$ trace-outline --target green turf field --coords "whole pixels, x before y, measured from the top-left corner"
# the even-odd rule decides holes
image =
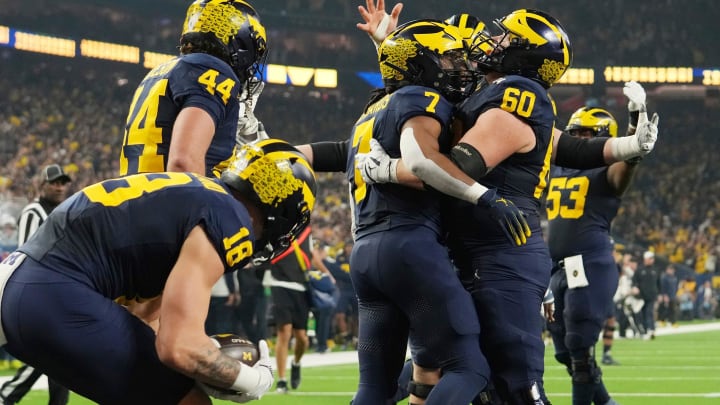
[[[631,339],[616,340],[612,354],[621,365],[603,367],[604,379],[610,392],[617,401],[624,405],[669,405],[686,404],[701,405],[720,404],[720,331],[713,331],[660,336],[651,342]],[[347,405],[352,396],[357,382],[357,373],[355,364],[325,367],[304,367],[302,388],[283,396],[272,391],[255,404],[326,405],[332,404]],[[570,382],[564,368],[557,365],[552,356],[552,350],[549,346],[546,355],[546,388],[553,405],[570,405]],[[32,405],[45,405],[47,401],[47,392],[43,390],[34,390],[20,403]],[[92,404],[87,400],[74,396],[70,400],[71,405]],[[217,401],[218,404],[231,404],[231,402]]]

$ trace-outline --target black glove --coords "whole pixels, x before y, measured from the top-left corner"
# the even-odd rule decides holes
[[[489,189],[479,198],[477,205],[489,208],[491,217],[497,221],[500,225],[508,239],[517,246],[521,246],[527,243],[527,238],[531,236],[531,231],[525,217],[524,212],[517,208],[513,202],[498,195],[496,189]]]

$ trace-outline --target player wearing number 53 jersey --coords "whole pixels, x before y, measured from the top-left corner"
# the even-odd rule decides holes
[[[265,30],[255,10],[246,2],[239,0],[195,0],[188,9],[180,42],[181,55],[151,70],[136,89],[128,115],[120,159],[120,175],[167,171],[191,172],[218,177],[233,154],[240,104],[238,97],[243,87],[248,85],[248,79],[255,76],[267,53]]]
[[[220,353],[204,329],[213,285],[225,274],[247,265],[257,248],[271,244],[281,251],[309,222],[315,194],[315,179],[309,164],[295,148],[280,140],[271,140],[242,148],[218,180],[190,173],[164,173],[138,174],[109,180],[86,187],[57,207],[33,237],[0,265],[0,315],[1,323],[0,340],[8,352],[74,391],[101,404],[211,404],[208,394],[240,402],[258,398],[271,387],[273,379],[267,345],[261,341],[259,362],[252,368]],[[242,395],[209,389],[201,384],[227,388]]]
[[[613,314],[613,297],[618,285],[618,276],[610,235],[611,223],[619,209],[622,195],[630,184],[638,163],[637,159],[625,162],[617,162],[605,168],[578,170],[553,166],[547,195],[548,243],[555,265],[550,284],[555,300],[555,321],[547,325],[552,334],[555,350],[555,358],[571,372],[573,401],[575,405],[604,404],[617,404],[610,397],[603,381],[601,370],[595,359],[595,346],[606,319]],[[608,111],[594,107],[582,107],[572,115],[565,130],[568,136],[590,139],[611,137],[616,140],[618,133],[617,122]],[[630,96],[630,107],[636,92],[644,110],[645,91],[639,84],[630,82],[625,85],[624,92]],[[574,274],[582,274],[584,282],[576,284]],[[631,111],[631,124],[628,129],[628,135],[635,131]],[[612,337],[613,329],[606,326],[604,334]]]

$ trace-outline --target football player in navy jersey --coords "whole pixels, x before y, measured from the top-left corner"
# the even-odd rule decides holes
[[[553,17],[541,11],[522,9],[494,21],[501,33],[493,37],[482,32],[474,38],[472,58],[486,75],[478,90],[460,106],[457,112],[459,140],[451,152],[451,157],[466,173],[486,186],[495,188],[514,202],[525,214],[530,227],[525,245],[509,243],[489,212],[482,207],[470,205],[458,200],[448,200],[444,222],[448,228],[451,253],[463,282],[472,294],[482,325],[490,325],[481,333],[481,346],[491,366],[495,388],[501,399],[510,404],[542,404],[538,385],[542,380],[544,365],[544,344],[542,340],[542,324],[536,316],[549,282],[552,263],[540,229],[541,196],[546,185],[552,149],[555,109],[546,91],[566,72],[572,61],[572,48],[562,25]]]
[[[478,344],[479,323],[470,298],[458,280],[442,239],[439,198],[435,191],[426,191],[421,180],[413,183],[419,189],[410,189],[393,184],[366,184],[357,167],[356,154],[369,151],[371,142],[378,142],[393,157],[403,156],[402,163],[432,188],[457,196],[475,204],[486,205],[507,220],[508,228],[521,227],[521,214],[511,203],[505,202],[460,171],[443,153],[449,148],[451,137],[448,127],[456,103],[475,87],[475,75],[470,71],[462,35],[457,28],[436,20],[417,20],[403,25],[387,37],[378,50],[380,68],[385,84],[385,93],[372,100],[356,123],[350,141],[346,168],[353,207],[355,242],[350,260],[351,277],[359,305],[359,351],[360,381],[354,405],[391,403],[397,389],[397,378],[403,366],[408,337],[415,367],[409,389],[412,404],[467,404],[486,386],[489,370]],[[436,378],[438,369],[442,369],[441,378]]]
[[[471,58],[486,75],[484,83],[460,107],[456,116],[461,124],[457,126],[459,143],[449,152],[454,161],[466,173],[488,187],[496,187],[524,210],[532,227],[525,245],[517,249],[518,239],[506,242],[506,229],[497,226],[492,214],[460,200],[449,201],[445,223],[448,227],[453,258],[475,299],[481,323],[489,325],[481,331],[482,348],[489,360],[497,388],[503,400],[511,404],[542,403],[536,385],[542,381],[544,348],[541,336],[542,325],[535,316],[550,278],[551,260],[539,227],[540,199],[547,184],[550,163],[554,160],[571,166],[594,167],[648,153],[654,145],[657,133],[657,117],[649,121],[646,113],[640,115],[639,135],[616,142],[574,142],[572,137],[560,137],[554,128],[555,112],[546,90],[560,78],[571,63],[572,53],[566,33],[557,20],[543,12],[534,10],[518,10],[495,22],[501,34],[494,37],[483,31],[475,33]],[[364,176],[369,181],[386,182],[401,177],[403,165],[389,161],[374,143],[369,154],[373,159],[364,159],[361,172],[391,173],[383,176]]]
[[[555,301],[555,321],[547,324],[553,338],[556,359],[567,367],[572,379],[572,400],[574,405],[615,404],[604,385],[601,370],[595,359],[595,346],[606,319],[612,315],[614,310],[612,299],[618,284],[617,270],[610,233],[611,222],[617,214],[623,194],[629,186],[639,160],[633,159],[597,169],[581,170],[552,166],[546,202],[548,222],[548,243],[554,264],[551,285]],[[616,120],[607,110],[594,107],[582,107],[573,113],[565,129],[567,135],[586,138],[605,137],[618,137],[618,126]],[[645,109],[645,91],[637,82],[628,82],[623,90],[629,99],[630,123],[627,133],[633,135],[639,111]]]
[[[0,264],[2,342],[9,353],[39,369],[73,391],[101,404],[211,404],[210,396],[242,403],[261,397],[271,386],[274,380],[266,342],[259,342],[260,361],[253,368],[221,353],[203,329],[213,285],[226,273],[245,267],[258,248],[272,245],[278,254],[308,225],[315,198],[315,178],[307,160],[294,148],[281,140],[271,140],[243,147],[218,180],[191,173],[156,173],[129,175],[88,186],[58,206],[30,240]],[[138,302],[130,312],[125,304]]]
[[[257,84],[255,76],[267,55],[266,33],[255,10],[243,0],[197,0],[189,6],[180,41],[180,55],[150,71],[137,88],[128,114],[120,159],[120,175],[167,171],[184,171],[217,177],[232,156],[236,141],[238,118],[247,103],[240,95],[248,96],[251,84]]]

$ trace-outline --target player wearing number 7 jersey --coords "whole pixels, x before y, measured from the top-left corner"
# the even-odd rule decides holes
[[[236,141],[237,122],[241,103],[239,99],[243,86],[248,86],[267,56],[266,34],[257,14],[249,4],[240,0],[197,0],[189,6],[180,41],[180,56],[162,64],[150,71],[137,88],[128,114],[120,159],[120,175],[167,171],[192,172],[209,176],[218,176],[232,156]]]
[[[84,188],[56,208],[30,240],[0,264],[0,342],[10,354],[44,372],[70,390],[101,404],[211,404],[203,384],[229,390],[206,390],[210,395],[242,403],[261,397],[274,383],[267,345],[261,340],[259,361],[253,368],[222,354],[204,331],[212,287],[224,274],[245,267],[258,247],[274,246],[278,254],[308,225],[317,187],[313,171],[301,153],[284,141],[270,140],[242,147],[218,180],[194,174],[165,172],[133,175],[108,180]]]
[[[394,31],[379,47],[379,62],[385,85],[385,95],[371,102],[354,126],[347,163],[356,239],[350,259],[351,277],[358,299],[360,328],[358,347],[360,379],[354,405],[390,404],[397,389],[397,377],[403,367],[409,338],[415,374],[409,389],[412,403],[467,405],[487,385],[489,370],[478,344],[479,323],[469,295],[460,283],[443,242],[444,233],[440,221],[439,193],[424,189],[421,182],[416,182],[417,190],[396,184],[366,184],[357,167],[356,157],[370,149],[371,140],[380,144],[394,157],[402,156],[404,164],[415,165],[422,173],[418,176],[430,186],[441,191],[453,191],[476,204],[484,189],[463,173],[442,153],[449,149],[451,138],[448,127],[454,108],[453,102],[461,101],[475,86],[475,75],[470,71],[462,36],[457,28],[437,21],[419,20],[410,22]],[[424,379],[425,371],[443,370],[440,379]]]

